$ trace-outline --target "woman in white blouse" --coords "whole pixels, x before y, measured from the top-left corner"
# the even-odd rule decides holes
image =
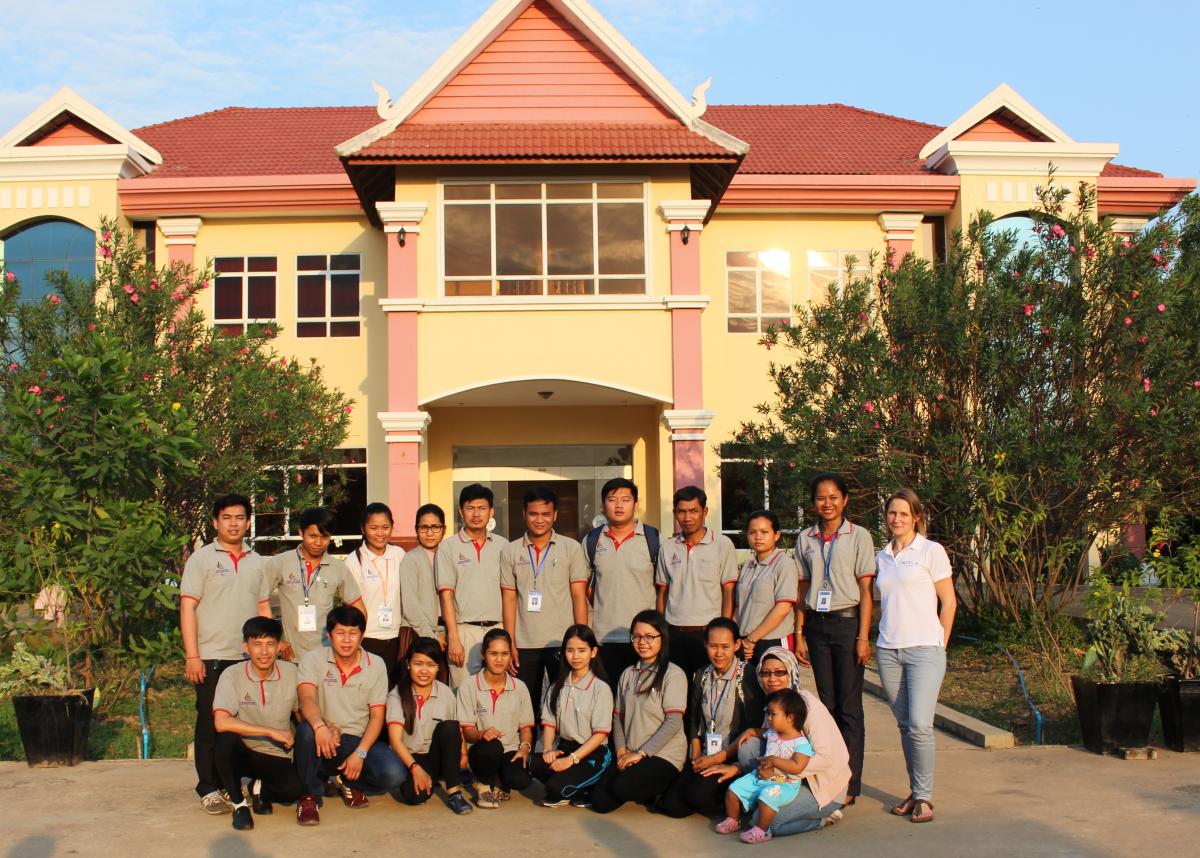
[[[918,495],[910,489],[902,488],[890,495],[885,508],[887,526],[892,538],[877,554],[877,584],[882,598],[876,657],[882,687],[900,729],[910,786],[910,796],[891,809],[893,814],[910,817],[912,822],[933,821],[932,793],[935,747],[933,729],[934,713],[946,665],[946,650],[956,610],[956,600],[948,556],[943,546],[926,538],[926,515]]]

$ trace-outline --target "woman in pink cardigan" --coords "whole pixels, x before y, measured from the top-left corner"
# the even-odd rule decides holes
[[[804,770],[805,777],[799,794],[792,802],[780,808],[769,830],[773,837],[802,833],[834,824],[842,818],[841,808],[851,775],[848,750],[836,723],[817,695],[800,688],[798,663],[790,649],[774,647],[764,653],[758,669],[761,674],[764,669],[779,672],[786,670],[790,679],[784,687],[791,687],[800,692],[808,707],[808,716],[803,729],[815,752]],[[750,769],[756,764],[744,755],[739,755],[739,765],[729,764],[708,769],[705,774],[727,781]],[[768,681],[762,686],[774,691],[779,683]]]

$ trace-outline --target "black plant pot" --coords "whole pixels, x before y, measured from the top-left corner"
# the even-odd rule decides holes
[[[12,701],[28,765],[32,767],[74,766],[85,759],[93,709],[94,687],[75,694],[38,696],[27,695],[13,696]]]
[[[1110,753],[1122,748],[1140,748],[1148,745],[1158,693],[1158,684],[1153,682],[1137,682],[1117,683],[1097,682],[1078,676],[1071,676],[1083,741],[1086,748],[1100,754]]]
[[[1164,742],[1169,749],[1179,752],[1200,752],[1200,679],[1182,679],[1176,676],[1167,676],[1161,683],[1158,702],[1160,711]]]

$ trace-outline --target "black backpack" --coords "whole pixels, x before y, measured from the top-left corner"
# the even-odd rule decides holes
[[[658,529],[651,525],[643,523],[644,534],[650,556],[653,571],[656,577],[659,562],[660,536]],[[591,579],[588,586],[593,585],[596,574],[595,555],[599,539],[606,526],[599,526],[592,529],[585,538],[585,548],[591,572]]]

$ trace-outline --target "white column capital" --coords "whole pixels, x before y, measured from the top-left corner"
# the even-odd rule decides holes
[[[163,234],[165,245],[195,245],[197,235],[203,224],[202,218],[196,217],[186,217],[184,218],[167,218],[158,220],[158,226]]]
[[[671,224],[679,224],[680,230],[686,221],[692,230],[699,229],[697,225],[703,221],[712,205],[710,200],[682,200],[668,201],[660,202],[659,209],[664,220]]]
[[[1149,221],[1148,218],[1132,216],[1123,216],[1110,218],[1110,228],[1113,233],[1120,235],[1135,235],[1140,233]]]
[[[919,213],[885,212],[878,215],[878,222],[889,240],[915,240],[915,233],[922,221],[923,215]]]
[[[667,409],[662,412],[661,419],[664,426],[672,433],[670,437],[670,441],[705,441],[705,431],[711,424],[715,417],[715,411],[696,409]]]
[[[428,210],[428,205],[423,202],[400,202],[376,202],[376,208],[384,227],[385,233],[396,233],[402,228],[408,233],[418,233],[420,224]]]
[[[385,439],[388,443],[422,443],[432,416],[427,412],[415,411],[413,412],[379,412],[377,416],[386,434]]]

